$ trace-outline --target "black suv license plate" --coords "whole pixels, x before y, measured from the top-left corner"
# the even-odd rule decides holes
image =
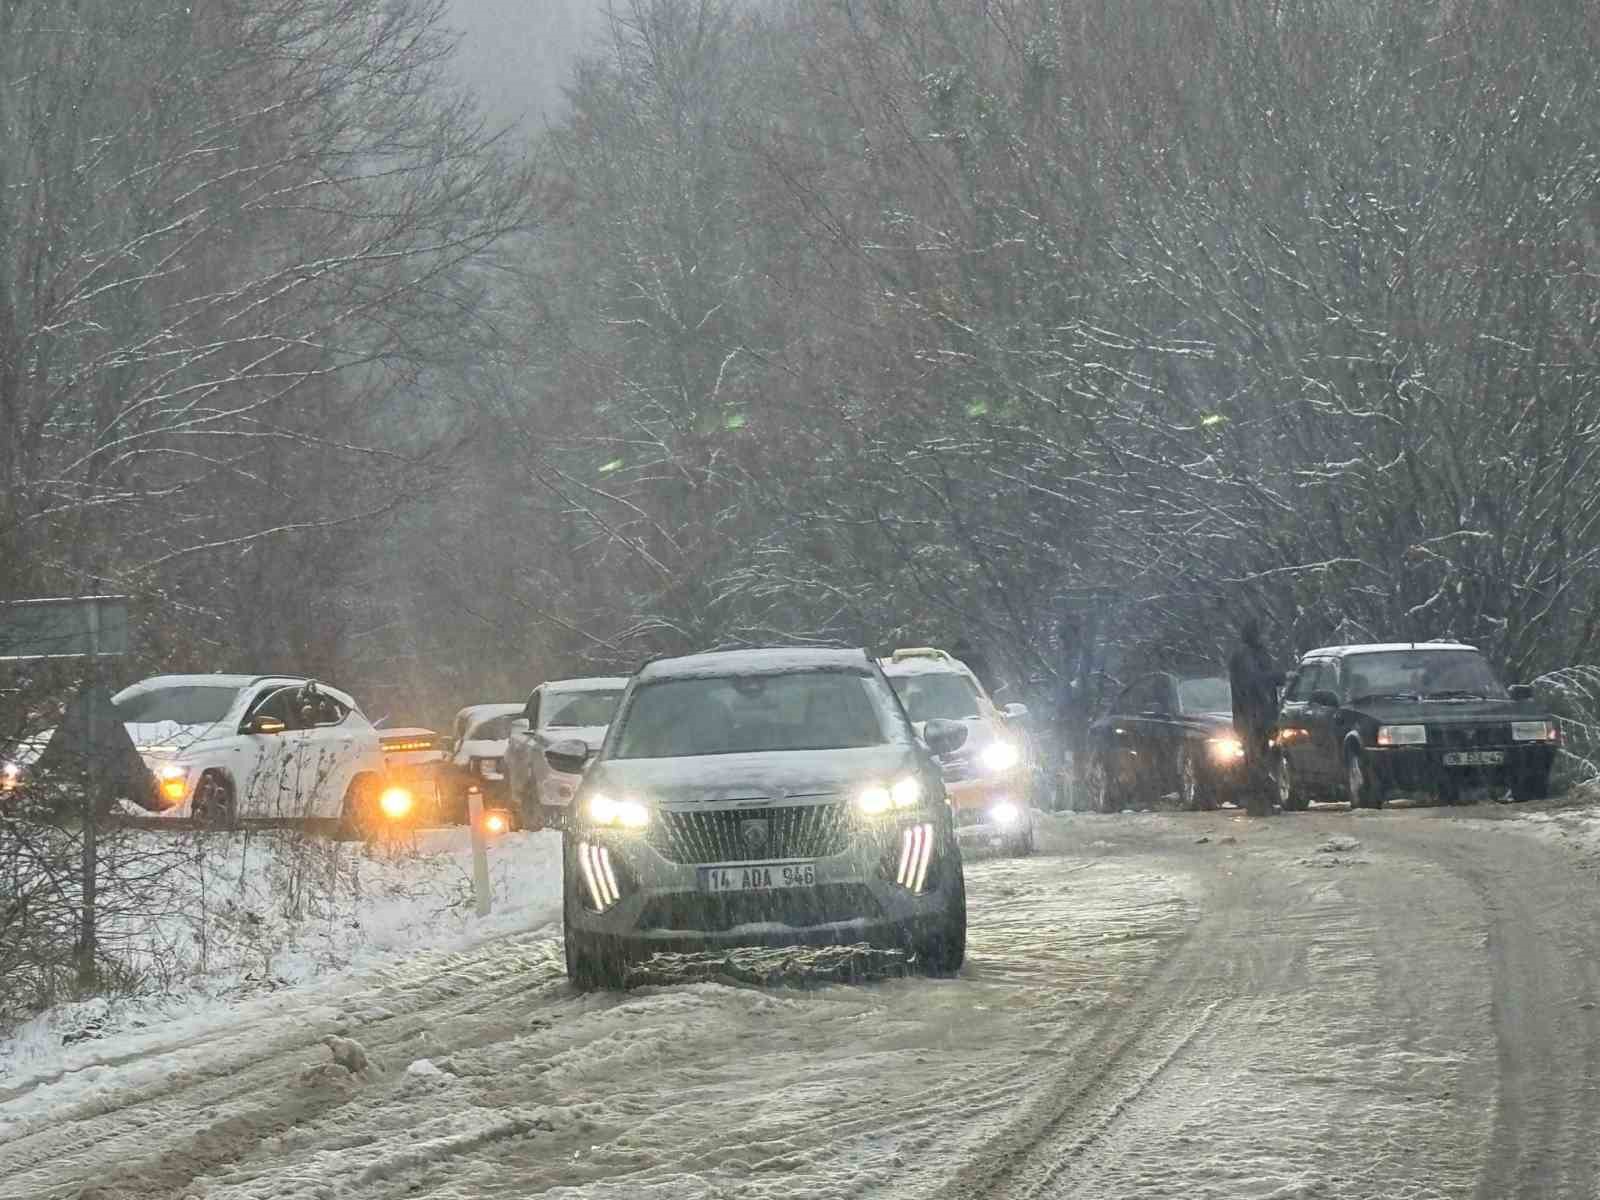
[[[1446,766],[1477,766],[1500,765],[1504,764],[1504,752],[1496,750],[1488,751],[1470,751],[1448,752],[1443,755],[1443,761]]]
[[[816,882],[814,862],[788,862],[733,866],[702,867],[698,870],[700,891],[712,893],[762,891],[814,886]]]

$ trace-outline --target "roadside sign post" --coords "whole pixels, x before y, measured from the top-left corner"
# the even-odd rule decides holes
[[[96,982],[97,825],[99,805],[105,786],[104,764],[100,761],[104,740],[100,726],[98,693],[101,683],[101,657],[126,654],[128,639],[127,602],[126,596],[97,595],[80,597],[24,600],[0,604],[0,661],[31,661],[57,659],[88,659],[88,681],[85,689],[87,758],[81,809],[81,907],[76,953],[78,985],[87,992]]]
[[[482,789],[476,784],[469,784],[467,790],[468,816],[471,842],[473,890],[477,917],[489,915],[491,904],[483,815]]]

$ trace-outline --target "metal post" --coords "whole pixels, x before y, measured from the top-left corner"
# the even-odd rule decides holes
[[[82,808],[81,908],[77,974],[79,989],[87,994],[94,989],[96,981],[97,821],[99,796],[102,782],[98,697],[100,683],[99,642],[99,610],[91,603],[87,613],[89,644],[89,679],[87,695],[86,727],[88,760]]]
[[[469,784],[467,792],[468,814],[473,862],[473,889],[478,917],[489,915],[491,904],[485,838],[482,820],[483,816],[482,793],[478,784]]]

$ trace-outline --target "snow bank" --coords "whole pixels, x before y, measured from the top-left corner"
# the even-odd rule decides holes
[[[422,951],[460,950],[497,936],[538,928],[560,919],[560,836],[553,832],[507,834],[488,843],[493,906],[490,916],[476,919],[471,894],[470,835],[462,828],[420,831],[401,842],[368,846],[260,832],[184,834],[185,868],[163,873],[160,897],[148,897],[139,928],[121,931],[121,948],[136,984],[126,995],[58,1005],[0,1038],[0,1091],[205,1033],[238,1018],[240,1008],[276,1010],[309,985],[402,962]],[[168,833],[147,832],[152,854],[171,855],[175,838]]]

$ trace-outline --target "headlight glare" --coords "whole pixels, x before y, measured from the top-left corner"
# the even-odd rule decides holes
[[[856,803],[861,812],[869,816],[879,815],[890,810],[894,805],[894,800],[889,789],[878,785],[865,787],[857,796]]]
[[[639,801],[631,798],[615,799],[602,793],[594,793],[588,801],[588,813],[593,823],[631,829],[645,828],[649,822],[649,808]]]
[[[1021,820],[1021,813],[1017,805],[1009,801],[1003,801],[994,805],[990,810],[989,815],[993,823],[1007,828],[1016,825]]]
[[[979,756],[981,764],[989,771],[999,773],[1015,767],[1020,761],[1021,755],[1017,746],[1010,741],[997,740],[984,747]]]
[[[413,796],[407,788],[392,786],[383,791],[379,800],[379,808],[383,815],[391,820],[399,820],[405,817],[411,812],[413,805]]]
[[[1208,744],[1211,757],[1215,760],[1221,762],[1235,761],[1244,757],[1244,747],[1241,739],[1234,735],[1229,734],[1215,737],[1210,739]]]
[[[1387,725],[1378,727],[1376,743],[1379,746],[1396,746],[1417,745],[1426,744],[1426,727],[1422,725]]]
[[[919,803],[922,797],[922,790],[920,782],[914,776],[906,776],[895,782],[890,790],[890,794],[894,808],[908,808],[913,807]]]

